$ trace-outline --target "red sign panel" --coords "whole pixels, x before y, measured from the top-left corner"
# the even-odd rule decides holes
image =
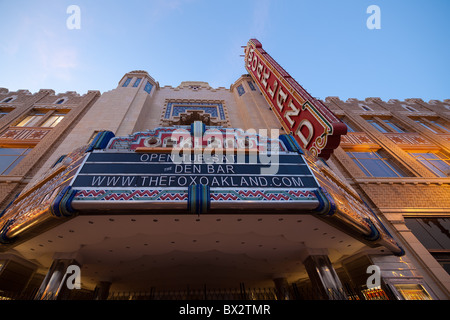
[[[286,132],[291,133],[295,138],[301,148],[308,150],[314,155],[326,159],[328,159],[334,149],[337,148],[340,142],[340,136],[347,134],[347,126],[338,119],[321,101],[314,98],[294,80],[262,47],[261,43],[257,39],[252,39],[248,42],[245,52],[245,67],[256,83],[277,116]]]

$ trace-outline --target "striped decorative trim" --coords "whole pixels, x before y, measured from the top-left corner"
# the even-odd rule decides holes
[[[281,201],[285,202],[290,201],[315,200],[318,199],[316,195],[313,191],[297,190],[286,190],[288,191],[280,190],[212,190],[211,193],[211,200],[216,201],[224,202],[225,201]]]
[[[77,212],[71,207],[71,203],[76,193],[76,190],[73,190],[70,186],[66,186],[57,196],[51,205],[50,210],[53,215],[57,217],[62,217],[62,216],[66,217],[73,216]]]
[[[95,149],[102,149],[106,148],[110,140],[116,136],[110,131],[100,131],[94,138],[90,145],[88,147],[86,151],[87,152],[89,152]]]
[[[302,154],[303,154],[303,152],[301,148],[293,136],[289,134],[282,134],[284,135],[280,135],[279,138],[285,145],[288,150],[289,151],[296,152]]]
[[[178,201],[186,201],[188,198],[188,193],[184,190],[78,190],[73,200],[80,201],[149,201],[167,201],[171,202]]]
[[[0,244],[9,244],[13,242],[15,240],[10,238],[6,236],[6,234],[12,224],[14,223],[14,219],[9,219],[0,230]]]
[[[246,139],[256,143],[255,147],[261,150],[266,151],[269,146],[275,145],[276,150],[284,152],[287,151],[286,142],[279,139],[270,139],[261,136],[255,133],[250,134],[242,129],[222,127],[207,127],[199,121],[198,127],[194,130],[194,123],[189,126],[165,127],[158,128],[144,132],[137,132],[132,135],[125,137],[115,137],[111,139],[106,149],[113,150],[136,150],[136,148],[147,147],[144,143],[144,141],[152,137],[164,142],[164,139],[170,138],[172,134],[178,130],[186,130],[187,133],[189,130],[192,137],[198,137],[197,143],[202,143],[199,145],[206,146],[208,137],[205,137],[205,134],[211,133],[205,129],[213,129],[214,135],[217,133],[221,134],[224,142],[232,139],[233,145],[243,147],[240,142]],[[296,152],[301,153],[296,149],[292,149]],[[197,129],[197,133],[193,132]]]
[[[195,122],[191,124],[191,134],[194,138],[195,137],[201,138],[206,130],[206,128],[205,124],[200,121],[193,121]]]
[[[367,218],[363,219],[367,222],[370,228],[371,232],[369,235],[364,235],[364,238],[370,241],[375,241],[379,240],[381,236],[380,233],[374,224],[369,218]]]
[[[198,184],[200,185],[193,185],[188,188],[188,211],[195,214],[199,215],[202,213],[207,213],[210,208],[210,198],[211,200],[210,191],[210,187],[206,185]]]
[[[316,213],[319,215],[327,216],[331,216],[335,214],[337,209],[336,204],[334,199],[325,189],[320,187],[315,192],[320,203],[319,207],[316,209]]]
[[[80,201],[174,201],[176,202],[188,200],[188,192],[185,190],[100,190],[78,190],[75,195],[73,200]],[[237,189],[235,190],[210,190],[210,200],[219,202],[250,201],[277,201],[290,202],[310,200],[317,200],[318,197],[314,191],[306,190],[256,190]]]

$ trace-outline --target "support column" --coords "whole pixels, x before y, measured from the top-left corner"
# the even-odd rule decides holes
[[[302,254],[302,260],[314,289],[318,292],[321,299],[328,300],[347,300],[347,295],[346,295],[341,282],[337,274],[328,257],[328,253],[326,249],[315,250],[317,249],[305,249]]]
[[[107,300],[108,296],[109,296],[109,292],[111,284],[111,282],[109,281],[100,281],[97,285],[94,291],[94,300]]]
[[[37,300],[61,300],[68,299],[70,295],[71,290],[75,289],[74,287],[70,288],[68,282],[72,285],[75,283],[73,281],[68,281],[68,277],[74,274],[72,270],[81,267],[81,264],[77,260],[72,257],[64,257],[54,257],[54,260],[37,293],[34,299]]]
[[[273,279],[275,286],[278,300],[290,300],[290,296],[289,285],[287,279],[284,277],[277,277]]]

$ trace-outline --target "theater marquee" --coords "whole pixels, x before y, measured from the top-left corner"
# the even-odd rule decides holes
[[[314,98],[295,81],[262,47],[261,43],[257,39],[252,39],[248,42],[245,52],[245,66],[248,72],[252,77],[277,116],[286,132],[291,133],[302,148],[310,151],[313,155],[318,156],[324,159],[328,159],[332,152],[339,144],[341,135],[347,134],[347,126],[339,120],[321,101]]]
[[[200,213],[193,209],[197,200],[206,206],[209,213],[232,208],[248,210],[270,210],[282,207],[286,210],[315,210],[320,204],[317,181],[303,156],[295,152],[290,152],[284,148],[281,141],[275,142],[283,147],[269,163],[266,158],[270,153],[241,154],[233,153],[220,156],[216,154],[211,155],[190,153],[184,155],[181,160],[173,153],[158,152],[158,148],[140,148],[141,142],[147,139],[147,134],[141,132],[130,145],[132,150],[111,152],[95,151],[88,155],[71,186],[77,191],[73,199],[72,206],[78,210],[106,208],[117,211],[129,209],[151,211],[170,208],[174,213],[177,209]],[[276,165],[277,169],[275,174],[263,173],[264,169]],[[218,129],[223,135],[220,141],[225,138],[226,129]],[[114,138],[111,143],[111,147],[122,138]],[[199,194],[204,194],[205,198],[201,202]],[[162,130],[158,130],[158,135],[165,134]],[[158,136],[158,140],[163,140],[163,136]],[[209,140],[201,138],[204,143]]]
[[[190,135],[190,145],[198,138],[201,153],[195,153],[195,147],[180,160],[172,147],[163,147],[160,142],[172,137],[176,146],[186,142],[187,136],[175,138],[178,128],[161,128],[136,133],[126,137],[114,137],[113,132],[101,131],[90,144],[61,157],[41,179],[29,185],[0,215],[0,251],[4,250],[79,215],[140,214],[193,214],[198,216],[208,214],[311,214],[346,231],[353,236],[374,246],[384,246],[396,254],[402,254],[402,250],[373,213],[366,207],[357,194],[336,178],[331,171],[316,158],[302,152],[291,135],[282,135],[277,139],[269,139],[268,144],[255,133],[249,133],[248,138],[256,144],[255,148],[234,149],[230,153],[205,153],[211,142],[207,128],[200,122],[195,122],[187,131]],[[224,146],[223,140],[230,139],[229,128],[215,128],[217,145]],[[241,130],[235,130],[233,145],[238,146],[243,137]],[[262,169],[275,164],[278,170],[273,174]],[[154,147],[146,147],[145,142],[149,140],[160,141]],[[270,150],[266,149],[267,145],[272,145]]]

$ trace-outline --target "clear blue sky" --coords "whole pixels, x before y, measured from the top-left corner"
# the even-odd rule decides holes
[[[35,92],[42,88],[50,88],[57,92],[76,91],[82,94],[91,89],[103,92],[114,89],[125,72],[138,69],[145,70],[162,85],[177,86],[180,82],[189,80],[206,81],[213,87],[228,87],[245,71],[242,47],[253,37],[261,41],[264,49],[312,95],[323,99],[328,96],[338,96],[342,99],[353,98],[380,97],[384,100],[414,98],[443,100],[450,98],[450,0],[318,0],[314,1],[288,0],[180,0],[116,1],[58,0],[50,1],[0,0],[0,86],[11,90],[26,89]],[[370,30],[366,27],[367,7],[374,4],[381,8],[381,30]],[[80,30],[70,30],[66,27],[67,7],[73,3],[81,8]]]

